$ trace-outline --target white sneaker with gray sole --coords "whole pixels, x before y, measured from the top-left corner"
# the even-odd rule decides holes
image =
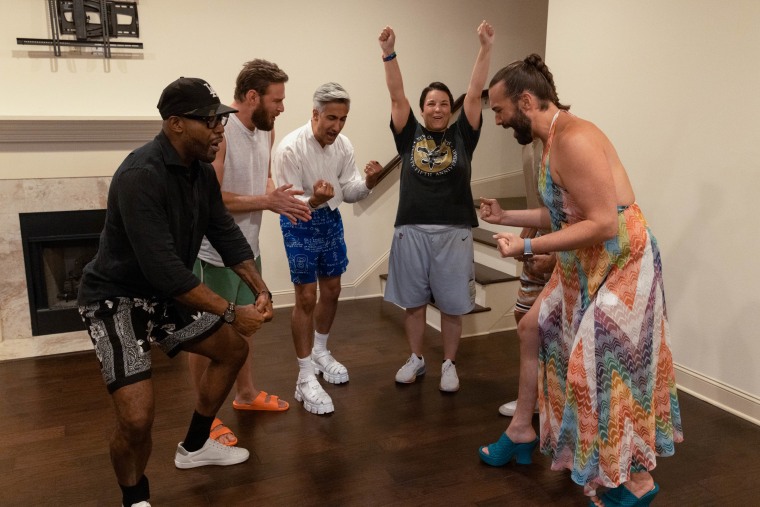
[[[416,354],[412,353],[410,357],[402,367],[398,371],[395,377],[395,381],[399,383],[414,383],[417,377],[425,374],[426,370],[424,358],[419,358]]]
[[[455,392],[459,390],[459,381],[456,370],[455,364],[449,359],[443,361],[441,379],[439,389],[444,392]]]
[[[202,448],[196,451],[189,452],[179,442],[175,456],[175,467],[182,469],[186,469],[210,465],[223,466],[233,465],[241,463],[245,461],[249,458],[249,451],[241,447],[227,446],[208,438]]]

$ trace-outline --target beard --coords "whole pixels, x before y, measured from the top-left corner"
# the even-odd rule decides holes
[[[514,136],[518,143],[524,146],[533,142],[532,127],[532,121],[518,109],[512,122],[509,126],[514,129]]]
[[[274,126],[274,119],[270,117],[261,104],[252,112],[251,120],[256,128],[263,131],[271,131]]]

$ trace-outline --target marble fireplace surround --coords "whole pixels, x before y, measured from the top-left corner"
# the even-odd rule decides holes
[[[111,177],[91,178],[38,179],[20,180],[0,180],[0,193],[4,200],[0,217],[0,303],[0,360],[37,356],[83,350],[91,347],[88,335],[83,331],[37,336],[32,336],[27,287],[18,213],[50,211],[63,211],[105,208],[107,192]]]
[[[86,176],[82,177],[0,179],[0,195],[2,199],[0,207],[0,361],[86,350],[93,348],[88,335],[83,331],[37,336],[32,336],[28,295],[18,213],[103,209],[106,205],[110,176]],[[55,163],[57,150],[80,153],[82,165],[99,165],[90,153],[100,150],[110,150],[121,159],[134,148],[153,138],[160,129],[160,120],[99,118],[95,119],[69,118],[0,118],[0,158],[3,154],[32,153]],[[113,172],[117,167],[99,168],[101,174]]]

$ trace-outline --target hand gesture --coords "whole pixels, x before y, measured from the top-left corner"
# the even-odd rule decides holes
[[[384,55],[388,55],[392,54],[395,50],[395,34],[393,30],[390,26],[386,26],[381,32],[378,38],[380,46]]]
[[[311,213],[309,207],[302,201],[294,196],[304,194],[303,190],[292,189],[293,184],[287,184],[275,189],[268,194],[269,200],[269,209],[274,212],[285,216],[291,223],[295,224],[299,220],[308,222],[311,218]]]
[[[503,211],[500,207],[499,203],[494,199],[484,198],[481,197],[480,211],[480,218],[489,223],[496,224],[500,224],[502,219]]]
[[[504,233],[493,234],[493,238],[497,240],[497,249],[502,257],[517,257],[522,255],[524,251],[524,240],[517,235],[512,233],[504,232]]]
[[[372,189],[377,183],[382,172],[383,168],[378,162],[373,160],[368,162],[365,167],[364,171],[366,175],[365,182],[367,188]]]
[[[265,322],[269,322],[273,317],[273,311],[272,300],[269,291],[263,291],[258,294],[258,297],[254,303],[256,308],[263,316]]]
[[[487,21],[483,20],[479,26],[478,25],[477,31],[480,43],[481,46],[488,47],[492,46],[494,38],[494,29]]]
[[[321,179],[314,183],[313,188],[313,194],[310,199],[312,202],[312,206],[316,207],[331,199],[334,195],[334,189],[332,185],[325,180]]]
[[[237,305],[235,313],[236,317],[232,324],[234,329],[243,336],[251,336],[261,327],[265,320],[265,315],[253,304],[248,305],[238,306]]]

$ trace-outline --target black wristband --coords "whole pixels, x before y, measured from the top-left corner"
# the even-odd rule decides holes
[[[273,297],[271,292],[267,290],[265,290],[258,293],[255,293],[255,302],[261,294],[267,294],[270,301],[271,302],[273,302]]]

